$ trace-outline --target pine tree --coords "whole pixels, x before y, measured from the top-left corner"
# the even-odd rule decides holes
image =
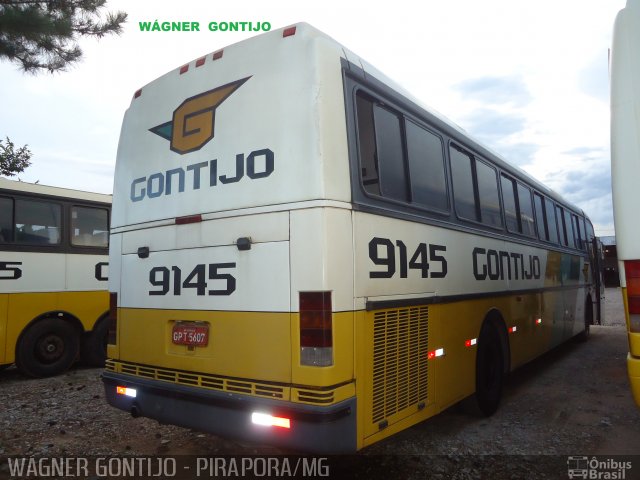
[[[123,12],[107,12],[103,21],[101,17],[101,11],[105,6],[107,0],[0,0],[0,57],[19,63],[25,72],[36,73],[46,70],[52,73],[65,70],[68,66],[81,58],[82,52],[77,43],[78,37],[83,36],[100,38],[107,34],[121,34],[122,23],[126,21],[127,14]]]

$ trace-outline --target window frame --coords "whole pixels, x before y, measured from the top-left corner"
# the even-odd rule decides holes
[[[385,204],[403,207],[398,213],[420,214],[435,214],[442,218],[450,217],[452,209],[451,200],[451,189],[449,183],[448,163],[445,151],[445,138],[438,130],[427,123],[396,102],[356,81],[356,85],[351,94],[353,113],[355,139],[355,155],[358,168],[356,173],[357,181],[360,191],[366,198]],[[382,185],[383,179],[380,171],[379,160],[376,152],[374,161],[377,174],[379,194],[367,190],[364,184],[362,173],[363,163],[361,143],[362,133],[360,129],[359,114],[357,102],[358,94],[372,103],[372,118],[374,108],[378,106],[391,112],[399,117],[402,138],[403,154],[403,163],[405,171],[405,180],[409,198],[407,202],[382,195]],[[442,162],[445,196],[447,204],[447,210],[442,210],[435,207],[413,202],[413,186],[411,180],[411,173],[406,134],[406,125],[407,121],[435,136],[441,143]],[[376,145],[373,151],[377,151],[375,116],[373,122],[373,138]]]

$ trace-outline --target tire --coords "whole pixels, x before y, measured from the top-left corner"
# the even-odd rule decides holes
[[[80,357],[83,364],[94,367],[104,367],[106,358],[106,351],[109,323],[107,318],[102,318],[97,322],[92,331],[84,335],[80,350]]]
[[[505,362],[500,340],[499,334],[495,327],[489,324],[485,324],[482,328],[478,342],[478,347],[476,361],[476,389],[475,398],[479,411],[486,416],[490,416],[494,414],[498,408],[501,398],[504,380],[504,368]]]
[[[66,370],[72,365],[79,353],[79,336],[77,331],[69,322],[56,318],[44,318],[31,326],[22,334],[16,349],[16,365],[22,374],[32,377],[46,377],[56,375]]]

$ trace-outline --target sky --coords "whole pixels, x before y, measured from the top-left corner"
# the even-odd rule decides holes
[[[31,166],[17,177],[24,181],[111,194],[118,139],[123,116],[136,90],[163,74],[201,56],[256,34],[247,32],[209,32],[208,22],[237,21],[269,22],[274,29],[304,21],[325,32],[396,81],[425,104],[447,117],[482,143],[583,209],[594,223],[597,235],[614,235],[610,179],[608,54],[616,12],[625,6],[625,0],[396,0],[392,2],[345,0],[237,0],[233,2],[142,0],[107,0],[107,10],[129,13],[122,35],[79,40],[85,59],[62,74],[23,74],[17,65],[0,60],[0,138],[9,137],[17,146],[28,145],[33,154]],[[138,22],[155,21],[199,21],[201,32],[142,32]]]

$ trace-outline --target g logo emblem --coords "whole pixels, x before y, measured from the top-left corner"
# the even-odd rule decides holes
[[[217,107],[251,77],[247,77],[186,99],[173,113],[173,120],[150,129],[150,131],[170,141],[170,149],[176,153],[183,154],[199,150],[214,137],[215,121],[215,112]]]

